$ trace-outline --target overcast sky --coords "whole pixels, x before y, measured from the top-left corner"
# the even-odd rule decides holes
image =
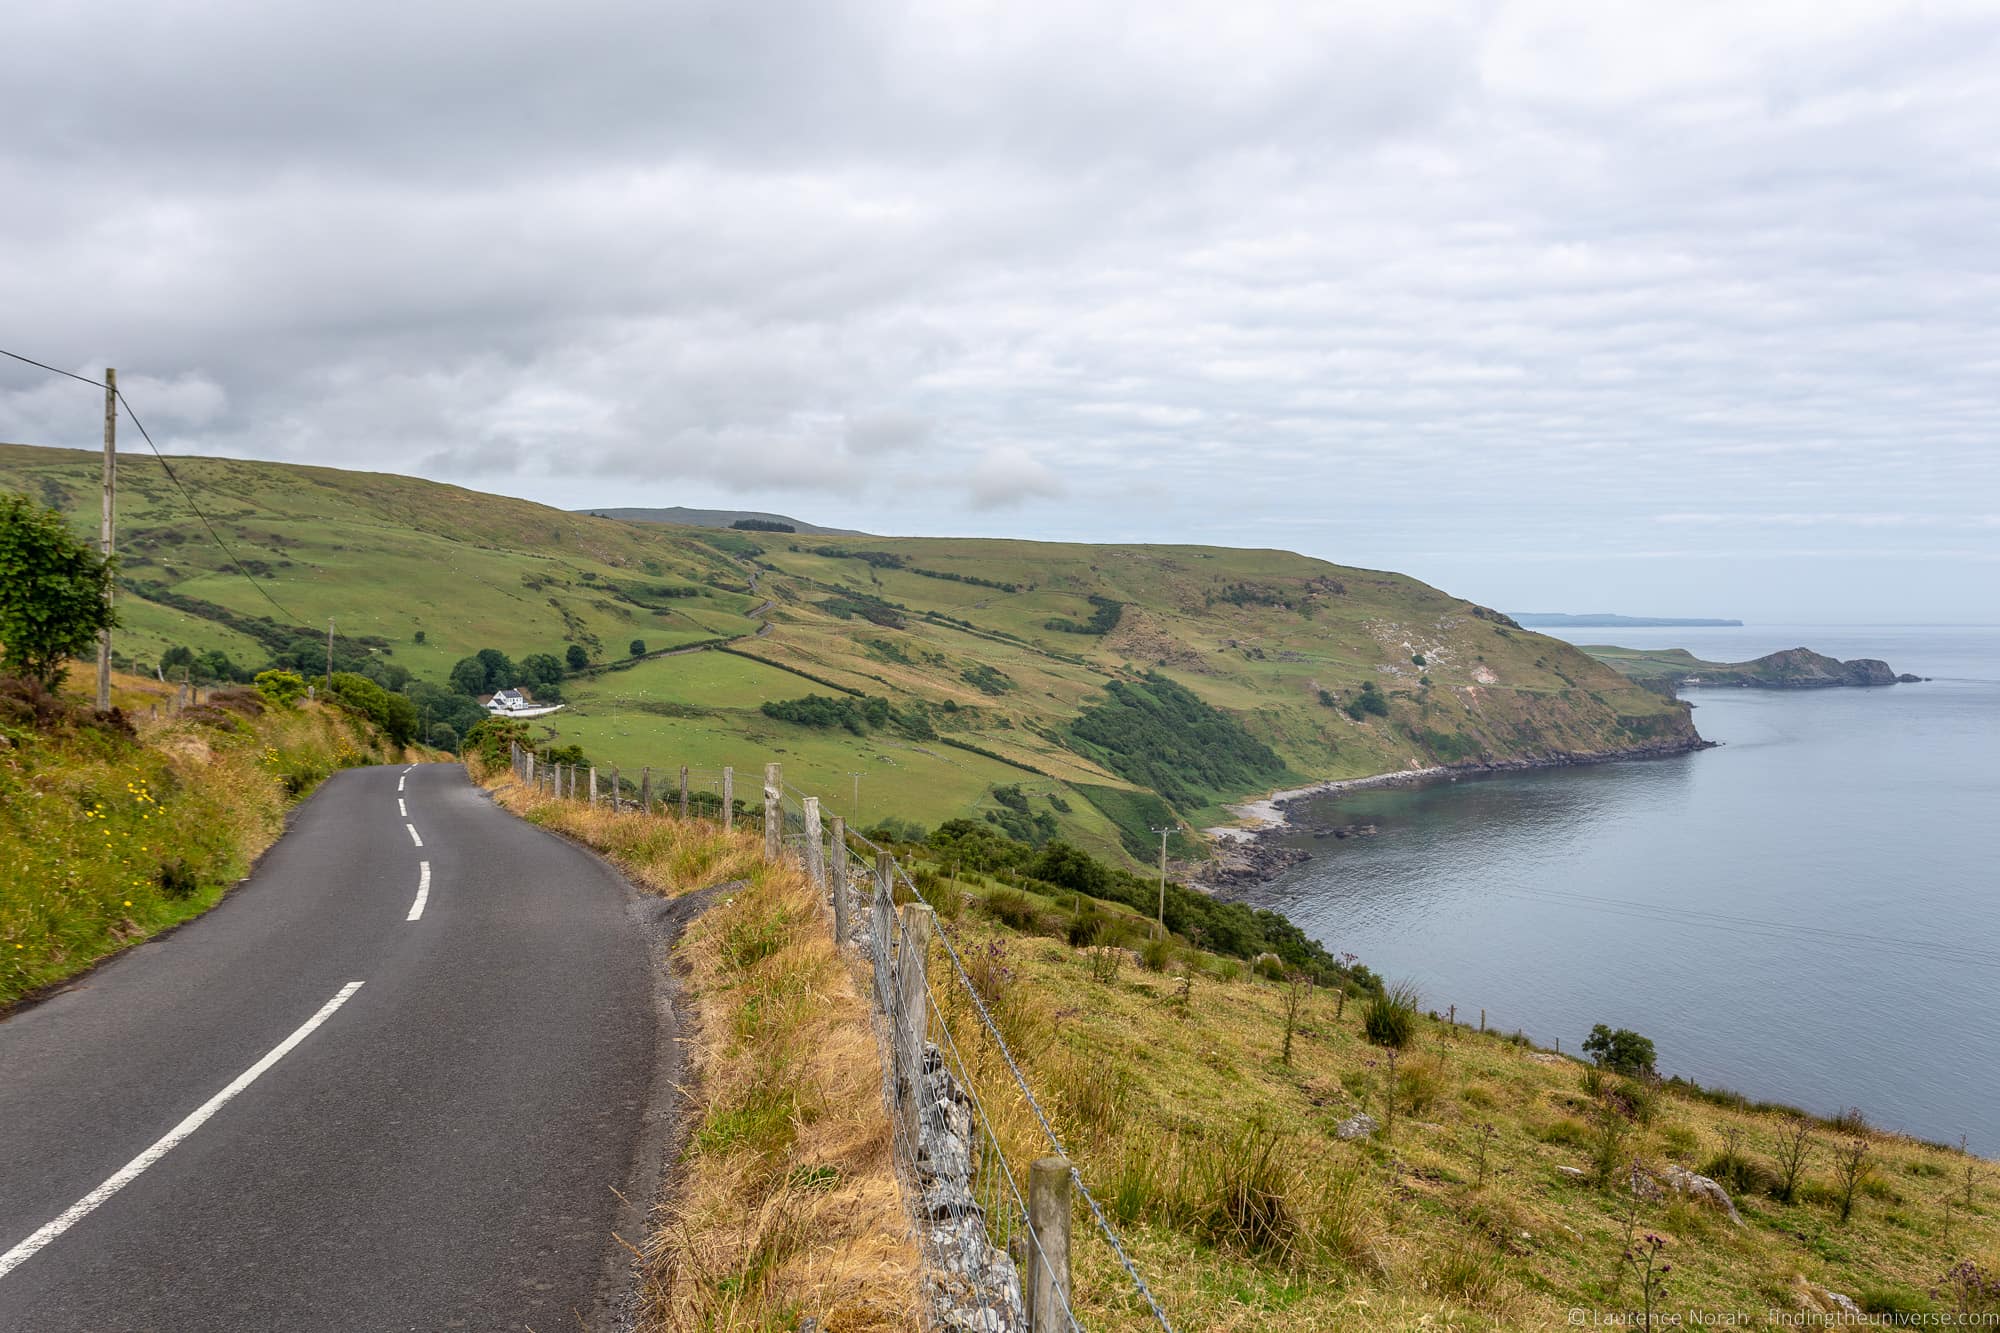
[[[868,531],[1260,544],[1407,572],[1501,608],[1732,615],[1758,620],[2000,620],[2000,10],[1836,3],[1206,4],[482,3],[25,0],[8,8],[8,125],[0,155],[0,345],[90,373],[111,363],[156,437],[173,449],[404,472],[569,506],[684,504],[770,509]],[[0,439],[93,446],[101,413],[86,387],[0,365]]]

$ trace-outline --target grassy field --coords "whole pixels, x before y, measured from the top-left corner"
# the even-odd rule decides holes
[[[2000,1287],[1968,1294],[1946,1276],[1967,1259],[1990,1277],[2000,1259],[2000,1183],[1991,1164],[1945,1147],[1614,1076],[1510,1038],[1422,1016],[1395,1062],[1366,1036],[1364,1002],[1321,991],[1303,994],[1286,1060],[1286,986],[1182,945],[1155,952],[1156,972],[1124,947],[1111,968],[1059,937],[1013,930],[1001,917],[1060,932],[1069,903],[968,880],[934,893],[992,1009],[1077,1163],[1177,1327],[1238,1330],[1562,1328],[1580,1308],[1596,1324],[1642,1308],[1644,1285],[1624,1254],[1653,1234],[1672,1270],[1653,1308],[1691,1327],[1691,1313],[1770,1328],[1772,1312],[1834,1311],[1833,1291],[1871,1313],[2000,1311]],[[1152,1326],[1103,1244],[1080,1239],[1074,1247],[1085,1318],[1091,1328],[1141,1330]],[[955,1017],[961,1050],[987,1052],[978,1080],[1019,1163],[1041,1153],[1045,1144],[962,1005]],[[1639,1199],[1628,1186],[1635,1163],[1649,1181],[1678,1165],[1722,1179],[1743,1221],[1670,1191]],[[1809,1147],[1791,1201],[1781,1200],[1779,1164],[1786,1135],[1803,1130]],[[1850,1218],[1841,1220],[1838,1158],[1865,1144]],[[1335,1127],[1364,1111],[1379,1123],[1378,1132],[1348,1142]],[[934,988],[948,995],[952,983],[934,958]]]
[[[1187,690],[1275,758],[1231,765],[1187,789],[1171,816],[1195,826],[1229,820],[1228,803],[1300,781],[1429,766],[1620,752],[1687,743],[1694,734],[1687,709],[1570,647],[1412,579],[1269,550],[736,533],[599,519],[414,479],[236,460],[186,459],[176,467],[264,588],[313,633],[330,617],[374,652],[436,683],[458,659],[489,645],[515,658],[579,646],[599,669],[563,682],[574,707],[550,725],[604,767],[792,764],[795,785],[852,805],[851,770],[864,770],[862,811],[928,823],[984,815],[996,785],[1048,783],[1063,834],[1100,851],[1142,846],[1151,821],[1126,799],[1145,770],[1196,766],[1159,734],[1079,745],[1073,729],[1118,683],[1141,684],[1153,673]],[[176,643],[257,664],[283,616],[209,544],[153,462],[128,460],[121,491],[122,651],[142,665]],[[95,523],[95,455],[0,445],[0,482],[67,509],[82,530]],[[860,733],[764,718],[760,704],[812,695],[890,699],[899,719]],[[634,638],[651,652],[726,638],[734,651],[627,659]]]
[[[0,892],[0,1009],[26,994],[69,977],[104,956],[208,910],[282,831],[284,813],[329,773],[340,767],[394,758],[367,723],[335,708],[310,703],[285,711],[266,709],[253,693],[239,691],[176,715],[168,688],[140,677],[114,676],[113,704],[131,718],[133,729],[96,720],[88,712],[78,669],[68,689],[53,697],[17,681],[0,682],[0,862],[7,874]]]

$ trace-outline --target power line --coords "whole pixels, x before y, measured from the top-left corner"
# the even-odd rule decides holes
[[[101,389],[105,387],[102,382],[69,372],[0,347],[0,354],[36,367]]]
[[[200,508],[155,443],[121,390],[111,389],[184,501],[237,572],[247,581],[287,620],[300,628],[312,628],[301,618],[278,602],[261,581],[251,574]],[[100,389],[108,387],[102,382],[70,372],[1,347],[0,355]]]
[[[246,569],[228,544],[201,510],[153,441],[122,391],[114,391],[120,403],[160,463],[167,476],[207,531],[235,568],[283,617],[302,628],[310,628],[302,619],[279,603],[263,584]]]

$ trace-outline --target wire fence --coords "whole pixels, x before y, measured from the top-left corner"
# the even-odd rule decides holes
[[[746,822],[764,832],[766,856],[800,866],[824,895],[838,942],[864,967],[884,1075],[883,1097],[892,1122],[894,1165],[924,1261],[928,1326],[985,1333],[1077,1331],[1087,1328],[1072,1278],[1072,1239],[1101,1246],[1124,1291],[1114,1301],[1120,1312],[1173,1333],[1173,1326],[1071,1159],[977,983],[964,953],[922,887],[890,850],[822,815],[818,799],[784,782],[776,764],[750,784],[761,806],[735,794],[745,784],[732,769],[644,768],[638,776],[540,763],[525,749],[514,756],[515,776],[546,794],[653,813]],[[1031,1114],[1002,1129],[1007,1109],[1021,1107]],[[1088,1222],[1072,1236],[1078,1203]]]

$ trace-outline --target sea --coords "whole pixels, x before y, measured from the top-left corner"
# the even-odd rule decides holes
[[[1929,680],[1886,687],[1789,691],[1688,689],[1698,730],[1719,747],[1685,756],[1442,780],[1419,787],[1362,791],[1296,803],[1282,840],[1314,852],[1258,893],[1336,953],[1351,952],[1385,977],[1412,982],[1430,1008],[1576,1052],[1594,1024],[1634,1029],[1655,1041],[1661,1072],[1826,1114],[1858,1107],[1875,1125],[2000,1156],[2000,626],[1747,625],[1743,627],[1562,630],[1571,642],[1689,650],[1705,660],[1739,661],[1798,646],[1846,659],[1871,656]],[[1336,841],[1315,831],[1371,822],[1376,835]]]

